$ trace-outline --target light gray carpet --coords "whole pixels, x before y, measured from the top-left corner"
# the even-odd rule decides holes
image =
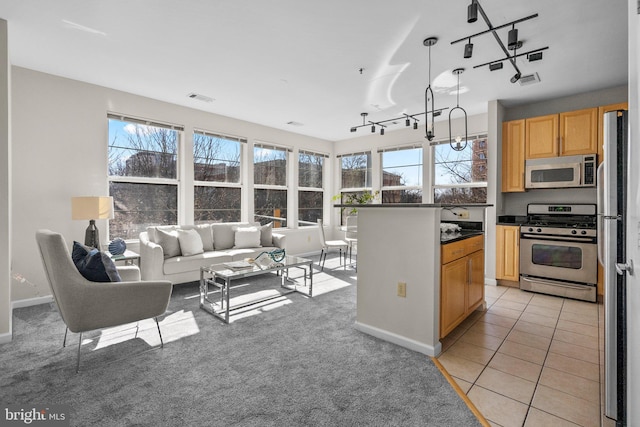
[[[355,271],[340,268],[314,274],[315,298],[292,294],[258,308],[234,315],[228,326],[198,308],[197,283],[175,286],[169,310],[161,323],[165,346],[161,349],[153,320],[140,322],[137,332],[134,325],[86,334],[82,349],[81,373],[74,371],[78,335],[70,334],[68,346],[62,349],[64,325],[54,307],[50,304],[14,310],[14,342],[0,346],[1,404],[70,404],[72,425],[90,426],[476,426],[480,424],[428,357],[355,331]],[[252,280],[235,291],[268,293],[278,288],[279,278],[270,275]],[[336,258],[327,260],[327,267],[336,267]]]

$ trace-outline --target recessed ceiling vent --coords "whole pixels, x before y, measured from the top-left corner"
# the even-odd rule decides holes
[[[296,126],[303,126],[303,123],[298,122],[294,121],[291,121],[287,122],[287,125]]]
[[[192,92],[187,95],[189,98],[209,103],[214,101],[214,99],[210,97],[195,93]]]
[[[539,74],[536,72],[533,73],[528,75],[523,75],[519,80],[520,85],[522,86],[534,84],[540,82]]]

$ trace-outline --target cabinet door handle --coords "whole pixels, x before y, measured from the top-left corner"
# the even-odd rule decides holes
[[[468,285],[471,285],[472,281],[472,274],[473,264],[473,260],[470,258],[468,261]]]

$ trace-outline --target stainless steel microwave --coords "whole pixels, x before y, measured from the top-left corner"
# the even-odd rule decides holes
[[[557,157],[525,160],[525,189],[550,188],[563,188],[592,187],[596,187],[596,169],[597,165],[596,158],[596,154],[588,155],[566,156]]]

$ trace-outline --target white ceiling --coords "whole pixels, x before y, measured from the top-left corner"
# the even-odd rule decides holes
[[[471,59],[463,59],[464,43],[451,45],[451,41],[488,29],[482,18],[470,25],[465,21],[469,0],[450,1],[420,0],[328,0],[320,1],[298,0],[214,0],[0,0],[0,17],[9,21],[10,62],[16,65],[319,138],[335,141],[355,136],[348,129],[362,123],[360,112],[370,112],[368,119],[377,121],[424,110],[424,92],[428,82],[428,50],[422,40],[433,35],[440,40],[431,50],[432,86],[449,86],[435,91],[436,109],[456,106],[454,68],[462,67],[460,104],[470,115],[486,112],[487,101],[498,99],[510,106],[627,84],[627,0],[479,0],[494,27],[536,13],[540,16],[517,25],[524,51],[550,46],[541,61],[529,62],[523,57],[517,60],[524,76],[537,71],[542,82],[527,86],[509,83],[514,70],[506,61],[503,70],[493,71],[472,66],[505,57],[491,33],[473,39],[475,53]],[[187,98],[192,91],[215,99],[209,103]],[[498,31],[505,44],[508,29]]]

